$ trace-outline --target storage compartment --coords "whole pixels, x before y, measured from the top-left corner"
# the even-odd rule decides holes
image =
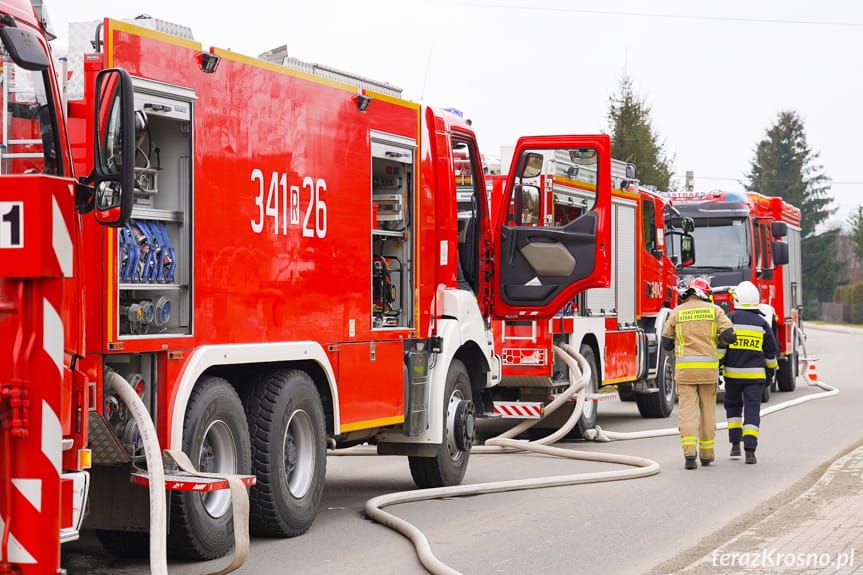
[[[371,267],[372,284],[371,319],[372,328],[403,328],[412,326],[413,316],[412,258],[414,237],[413,232],[411,193],[414,174],[414,142],[387,135],[372,135],[372,185],[371,196],[373,217]]]
[[[194,92],[180,88],[135,78],[136,140],[136,170],[134,204],[130,221],[118,231],[118,333],[122,336],[190,335],[192,331],[191,298],[192,259],[191,234],[192,174],[191,163],[193,144],[192,116]]]

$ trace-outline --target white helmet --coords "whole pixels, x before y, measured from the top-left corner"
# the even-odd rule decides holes
[[[740,308],[757,310],[759,308],[760,300],[760,296],[758,288],[751,281],[742,281],[737,287],[733,289],[733,295],[734,299]]]

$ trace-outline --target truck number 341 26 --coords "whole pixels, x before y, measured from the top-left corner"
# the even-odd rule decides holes
[[[257,183],[257,193],[255,199],[258,216],[250,221],[253,233],[262,233],[265,229],[275,234],[287,235],[289,228],[301,227],[303,237],[325,238],[327,233],[327,207],[324,197],[327,188],[326,181],[321,178],[315,179],[309,176],[304,177],[301,185],[294,184],[288,185],[288,173],[273,171],[268,181],[262,170],[256,168],[251,171],[251,181]],[[272,221],[272,225],[267,225],[267,221]]]

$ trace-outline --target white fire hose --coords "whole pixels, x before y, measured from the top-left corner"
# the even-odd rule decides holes
[[[164,467],[161,450],[155,428],[143,401],[128,381],[113,370],[107,370],[106,375],[107,382],[117,393],[128,409],[138,427],[145,454],[149,479],[149,544],[150,569],[152,575],[168,575],[167,564],[167,516]],[[249,548],[249,506],[248,493],[242,481],[235,475],[204,473],[198,472],[184,452],[167,450],[164,453],[175,460],[180,470],[193,475],[227,480],[231,491],[235,541],[234,550],[226,566],[207,575],[225,575],[239,568],[246,559]]]
[[[365,511],[370,518],[403,534],[412,541],[422,564],[430,573],[451,575],[459,573],[435,557],[424,534],[410,523],[383,510],[384,507],[403,503],[447,497],[462,496],[620,480],[653,475],[659,472],[659,463],[645,458],[615,454],[580,451],[548,446],[570,432],[580,419],[584,403],[584,389],[591,376],[590,366],[576,350],[567,344],[553,349],[567,365],[570,371],[570,387],[560,396],[547,406],[545,413],[549,414],[578,394],[575,408],[566,423],[556,432],[535,442],[518,441],[513,438],[533,425],[539,420],[527,420],[497,437],[486,440],[485,445],[472,448],[473,453],[504,453],[518,451],[527,451],[571,459],[618,463],[635,467],[631,469],[505,481],[417,490],[381,495],[366,502]]]
[[[145,453],[149,477],[150,554],[150,567],[152,575],[167,575],[167,552],[166,545],[167,523],[164,469],[157,434],[149,414],[142,400],[129,382],[113,370],[107,370],[106,375],[108,382],[126,405],[138,427]]]
[[[421,564],[432,574],[458,575],[458,572],[439,560],[434,554],[425,535],[410,523],[383,510],[384,507],[404,503],[448,497],[462,496],[609,481],[648,476],[659,472],[659,463],[642,457],[564,449],[550,446],[571,431],[581,416],[585,398],[584,389],[591,376],[590,366],[572,346],[563,344],[553,350],[570,368],[570,387],[546,407],[544,418],[577,393],[576,405],[570,417],[560,429],[548,436],[533,442],[513,440],[540,420],[528,420],[472,449],[472,453],[500,453],[527,451],[572,459],[616,463],[633,466],[635,469],[505,481],[417,490],[381,495],[366,502],[365,511],[370,518],[401,533],[413,542]],[[678,428],[628,433],[604,431],[597,425],[595,430],[587,430],[585,439],[603,441],[646,438],[680,434]],[[791,400],[761,411],[762,416],[809,401],[829,397],[839,393],[838,389],[819,381],[809,383],[818,386],[826,391]],[[804,366],[806,370],[812,360],[806,352],[804,335],[795,324],[794,329],[798,335],[804,354]],[[334,454],[364,454],[370,451],[337,450]],[[727,421],[717,424],[717,430],[727,428]]]

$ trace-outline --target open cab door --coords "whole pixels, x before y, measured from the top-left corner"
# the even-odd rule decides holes
[[[517,142],[495,221],[497,237],[494,246],[493,318],[498,319],[541,319],[553,316],[582,291],[596,287],[607,287],[610,281],[611,181],[610,138],[606,135],[584,136],[542,136],[522,138]]]

